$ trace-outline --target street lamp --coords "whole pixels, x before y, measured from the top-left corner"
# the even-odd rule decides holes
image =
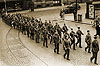
[[[76,1],[76,15],[77,13],[77,0]]]
[[[77,0],[76,1],[76,7],[74,11],[74,20],[77,21]]]
[[[4,0],[5,6],[6,15],[7,15],[7,11],[6,0]]]

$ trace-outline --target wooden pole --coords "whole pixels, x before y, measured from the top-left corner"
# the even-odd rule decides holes
[[[7,9],[6,0],[4,0],[5,6],[6,16],[7,14]]]

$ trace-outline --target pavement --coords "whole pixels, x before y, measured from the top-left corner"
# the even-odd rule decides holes
[[[0,66],[97,66],[97,65],[94,64],[90,62],[90,57],[93,55],[86,52],[85,51],[86,44],[85,41],[85,37],[88,29],[89,29],[92,37],[92,41],[95,34],[96,33],[95,28],[92,28],[91,21],[92,20],[86,19],[85,18],[85,4],[80,5],[82,6],[81,10],[78,11],[79,14],[80,12],[83,16],[81,24],[80,22],[74,22],[73,19],[73,14],[66,14],[65,16],[65,20],[61,20],[59,16],[59,12],[62,7],[51,9],[51,8],[46,10],[46,8],[44,8],[44,10],[37,11],[33,12],[22,12],[24,13],[20,12],[24,15],[26,15],[32,17],[36,17],[41,18],[43,22],[46,20],[52,20],[52,22],[53,26],[56,22],[62,27],[64,23],[68,26],[69,30],[70,33],[70,30],[71,32],[70,27],[74,29],[75,33],[77,30],[77,26],[80,26],[82,31],[85,34],[82,37],[82,47],[84,48],[80,48],[77,46],[75,51],[72,49],[71,48],[70,54],[70,58],[71,60],[69,61],[63,58],[64,51],[62,47],[63,45],[64,44],[60,44],[60,53],[58,56],[57,54],[53,52],[54,46],[53,44],[49,44],[48,42],[48,48],[42,46],[42,41],[39,42],[41,43],[35,43],[35,41],[30,39],[25,35],[24,35],[17,30],[12,28],[11,28],[3,22],[2,21],[0,17]],[[98,66],[99,66],[100,64],[100,53],[98,53],[98,59],[97,61],[99,65]],[[100,44],[100,40],[98,36],[98,40]]]

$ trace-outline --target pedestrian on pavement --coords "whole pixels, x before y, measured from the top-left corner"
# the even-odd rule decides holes
[[[97,36],[94,36],[94,41],[92,43],[92,55],[93,55],[90,59],[91,63],[93,59],[95,59],[94,62],[94,64],[98,65],[97,62],[97,56],[99,49],[99,42],[97,40]]]
[[[90,32],[91,31],[87,30],[87,34],[85,38],[85,41],[87,45],[87,47],[85,47],[85,51],[87,51],[88,48],[88,53],[92,53],[90,51],[92,39],[91,38]]]
[[[62,20],[62,15],[63,11],[61,8],[60,13],[60,17]]]
[[[82,31],[81,32],[80,27],[78,27],[78,29],[76,33],[77,35],[77,40],[76,47],[78,43],[79,45],[79,47],[82,48],[81,43],[81,35],[84,35]]]
[[[100,38],[100,28],[98,24],[96,27],[96,37],[98,35]]]
[[[62,17],[63,21],[65,18],[65,13],[63,8]]]

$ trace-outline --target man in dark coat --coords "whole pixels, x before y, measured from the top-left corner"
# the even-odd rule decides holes
[[[98,65],[97,62],[97,56],[99,49],[99,44],[97,40],[97,36],[94,36],[94,41],[92,43],[92,53],[93,55],[90,59],[91,63],[93,59],[95,59],[94,62],[97,66]]]
[[[60,10],[60,18],[62,18],[62,16],[63,10]]]
[[[96,27],[96,35],[99,35],[100,37],[100,28],[98,24]]]
[[[32,2],[30,1],[29,5],[29,9],[31,9],[31,11],[34,11],[34,2]]]

